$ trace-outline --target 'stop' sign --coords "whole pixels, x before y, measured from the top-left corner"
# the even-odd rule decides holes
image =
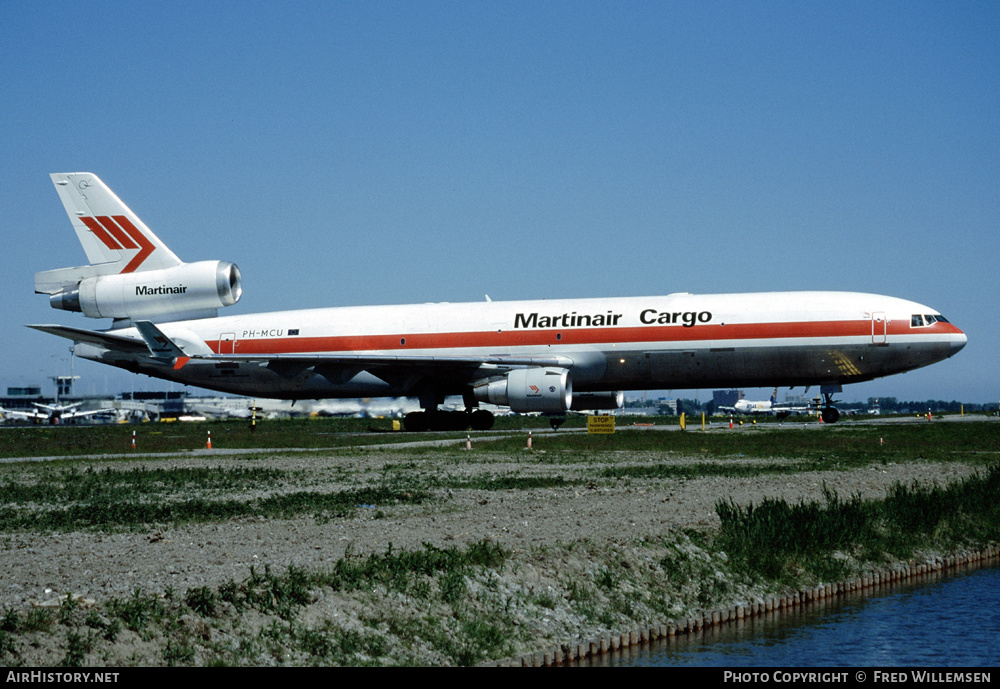
[[[613,434],[615,431],[615,417],[610,415],[604,416],[593,416],[588,416],[588,433],[596,433]]]

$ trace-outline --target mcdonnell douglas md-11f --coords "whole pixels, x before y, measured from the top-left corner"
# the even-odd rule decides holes
[[[406,429],[490,428],[494,417],[480,403],[509,407],[514,412],[560,413],[621,407],[625,390],[792,386],[819,386],[826,400],[821,412],[825,422],[838,420],[832,397],[844,385],[908,371],[949,358],[966,345],[966,335],[932,308],[898,298],[851,292],[799,292],[699,295],[681,293],[655,297],[579,299],[326,308],[218,317],[217,309],[237,303],[242,293],[240,271],[225,261],[182,262],[101,180],[91,173],[58,173],[51,176],[89,261],[89,265],[36,273],[35,292],[49,295],[51,307],[114,320],[110,329],[97,331],[57,325],[30,326],[74,341],[77,356],[156,377],[229,393],[280,399],[417,397],[422,410],[406,416]],[[466,412],[437,411],[449,394],[463,396]]]

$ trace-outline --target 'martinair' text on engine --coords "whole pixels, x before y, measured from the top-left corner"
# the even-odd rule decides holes
[[[136,296],[148,296],[170,294],[185,294],[188,288],[182,285],[174,287],[164,285],[156,287],[150,287],[143,285],[137,285],[135,289]]]

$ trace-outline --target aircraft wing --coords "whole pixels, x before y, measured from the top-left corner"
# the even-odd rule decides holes
[[[59,405],[61,404],[50,405],[39,403],[33,403],[37,408],[49,413],[50,414],[58,412],[64,413],[74,409],[82,405],[82,402],[78,402],[70,405]]]
[[[48,419],[50,415],[39,412],[9,410],[4,408],[0,408],[0,416],[29,420],[42,419]]]
[[[815,410],[814,408],[807,406],[781,406],[773,408],[776,411],[799,412],[809,412]]]
[[[61,420],[66,419],[70,419],[112,413],[116,413],[117,410],[110,408],[104,408],[102,409],[84,411],[74,411],[63,413],[60,417]]]

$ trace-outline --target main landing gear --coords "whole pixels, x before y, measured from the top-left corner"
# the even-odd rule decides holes
[[[470,409],[462,412],[449,412],[434,410],[421,411],[408,413],[404,418],[405,431],[414,432],[451,430],[488,430],[493,427],[494,417],[492,413],[479,409]]]

